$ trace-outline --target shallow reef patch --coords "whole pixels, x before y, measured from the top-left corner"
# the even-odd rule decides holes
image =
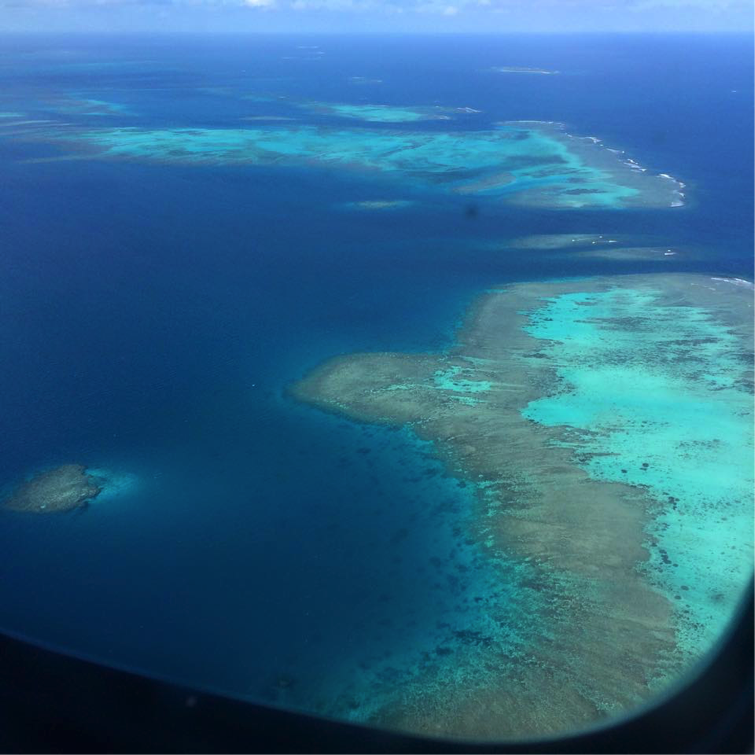
[[[402,107],[379,104],[357,104],[314,102],[306,102],[298,105],[314,113],[331,116],[368,122],[389,123],[409,123],[428,120],[449,120],[451,109],[438,106],[424,107],[420,106],[410,107]]]
[[[526,250],[539,253],[560,254],[567,254],[574,257],[620,261],[659,261],[668,262],[693,259],[699,256],[698,251],[687,246],[683,248],[673,245],[663,244],[657,239],[621,234],[594,234],[556,234],[534,235],[509,240],[491,246],[502,251],[517,250]]]
[[[87,473],[85,466],[78,464],[66,464],[38,474],[21,484],[2,501],[2,507],[15,511],[44,514],[67,512],[85,505],[103,490],[94,477]]]

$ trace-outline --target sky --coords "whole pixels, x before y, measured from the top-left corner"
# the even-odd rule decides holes
[[[550,33],[611,31],[616,32],[680,31],[713,32],[751,31],[753,27],[753,0],[0,0],[0,32],[110,31],[115,32],[151,31],[172,32],[355,33],[359,32],[436,33],[440,32],[489,33],[523,32]]]

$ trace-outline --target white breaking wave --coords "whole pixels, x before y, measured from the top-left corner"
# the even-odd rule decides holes
[[[744,279],[736,278],[730,278],[712,277],[711,280],[728,283],[737,286],[744,287],[751,290],[755,290],[755,284],[751,282]]]

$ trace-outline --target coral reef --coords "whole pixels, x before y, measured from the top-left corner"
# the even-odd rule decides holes
[[[372,721],[426,733],[482,737],[539,735],[571,729],[637,705],[682,673],[717,641],[739,600],[752,566],[752,286],[699,275],[672,274],[627,276],[521,284],[486,293],[474,305],[451,350],[436,354],[380,353],[337,356],[297,383],[291,391],[301,400],[363,422],[410,426],[420,438],[431,441],[449,473],[476,487],[479,504],[468,536],[480,544],[493,564],[504,556],[527,566],[515,589],[536,596],[541,630],[535,637],[504,601],[487,600],[492,636],[484,626],[470,627],[469,639],[445,663],[441,658],[405,684],[374,691],[383,704],[373,708]],[[513,650],[494,639],[502,630],[528,637]]]
[[[102,489],[91,475],[87,474],[85,466],[77,464],[66,464],[38,474],[20,485],[2,501],[2,507],[12,510],[40,514],[46,514],[70,511],[84,505],[99,494]]]

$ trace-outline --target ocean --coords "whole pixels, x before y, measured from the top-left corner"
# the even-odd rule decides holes
[[[336,697],[355,719],[367,717],[373,677],[400,679],[446,632],[473,628],[480,591],[497,591],[515,605],[514,586],[492,584],[488,567],[465,530],[473,507],[469,486],[445,472],[430,446],[405,429],[360,424],[295,401],[289,386],[329,357],[354,352],[446,350],[468,306],[483,291],[510,282],[673,270],[752,280],[753,122],[752,40],[746,35],[447,36],[5,37],[0,46],[0,138],[0,408],[0,489],[56,464],[79,463],[108,474],[112,486],[83,510],[41,518],[0,510],[0,628],[48,646],[141,672],[253,700],[330,714]],[[46,132],[45,120],[77,128],[228,129],[289,122],[345,127],[332,113],[299,103],[366,103],[415,108],[470,108],[481,112],[453,121],[454,131],[487,130],[500,121],[558,121],[572,135],[597,137],[656,174],[665,173],[686,184],[684,207],[617,210],[508,205],[489,197],[445,193],[393,175],[321,165],[253,165],[231,160],[103,159],[90,144],[76,150]],[[628,260],[507,251],[507,241],[532,234],[627,234],[682,251],[672,259]],[[558,76],[494,72],[500,66],[558,70]],[[411,126],[433,134],[450,127],[440,118]],[[352,202],[398,201],[406,206],[354,209]],[[372,122],[369,128],[392,134],[407,124]]]

